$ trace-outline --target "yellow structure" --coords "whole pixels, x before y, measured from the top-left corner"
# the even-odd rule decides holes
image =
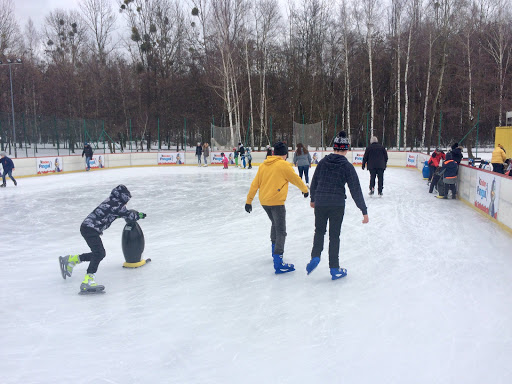
[[[507,158],[512,157],[512,126],[505,126],[501,127],[496,127],[495,140],[495,147],[499,144],[501,144],[504,148],[506,152],[507,156]]]

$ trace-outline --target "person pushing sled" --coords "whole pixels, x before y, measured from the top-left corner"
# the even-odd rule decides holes
[[[85,277],[80,286],[80,294],[88,294],[103,293],[105,286],[95,283],[95,277],[99,264],[106,254],[102,241],[100,237],[103,233],[117,218],[122,217],[130,221],[135,221],[146,218],[146,214],[132,210],[127,210],[126,205],[132,196],[127,187],[121,184],[114,188],[109,197],[105,200],[89,214],[81,224],[80,231],[86,242],[90,248],[91,252],[78,255],[59,256],[59,263],[63,279],[71,277],[74,267],[84,261],[89,261],[89,265]]]

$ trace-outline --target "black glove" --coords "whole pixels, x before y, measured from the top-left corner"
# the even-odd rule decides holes
[[[305,192],[307,193],[303,193],[304,197],[304,198],[308,198],[309,196],[309,192]]]
[[[252,209],[252,205],[250,204],[245,204],[245,210],[247,213],[251,213]]]
[[[143,219],[146,218],[147,215],[144,213],[140,212],[138,213],[139,219]]]

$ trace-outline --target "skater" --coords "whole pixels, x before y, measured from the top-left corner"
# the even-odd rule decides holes
[[[204,143],[203,148],[204,168],[208,166],[208,159],[210,154],[210,150],[209,145],[208,143]]]
[[[201,165],[201,161],[202,149],[201,144],[202,143],[198,142],[196,148],[195,156],[196,155],[198,159],[198,167],[202,166]]]
[[[91,252],[78,255],[59,256],[62,278],[71,277],[74,267],[81,262],[88,261],[90,262],[84,279],[80,287],[80,293],[97,293],[104,290],[104,286],[98,285],[95,281],[95,277],[99,264],[106,254],[102,241],[100,237],[107,228],[109,228],[113,221],[120,217],[126,218],[131,221],[135,221],[146,218],[146,214],[132,210],[127,210],[126,205],[132,196],[126,186],[122,185],[118,185],[112,191],[109,197],[90,213],[81,224],[80,231],[86,242],[90,248]]]
[[[507,159],[506,152],[501,144],[498,144],[492,153],[491,163],[493,168],[493,172],[504,174],[504,164]]]
[[[334,141],[334,153],[327,156],[320,161],[313,176],[311,186],[311,199],[310,206],[314,208],[315,218],[315,231],[311,259],[306,268],[308,275],[312,272],[320,262],[320,258],[324,243],[324,237],[329,221],[329,265],[332,281],[344,277],[347,273],[346,269],[340,268],[339,261],[340,234],[345,208],[345,201],[346,197],[345,184],[348,184],[352,198],[363,215],[363,225],[369,222],[367,210],[357,174],[354,167],[345,156],[350,148],[350,144],[345,132],[341,131]]]
[[[307,149],[304,147],[302,143],[297,143],[296,150],[294,154],[293,161],[294,165],[298,167],[299,175],[301,180],[304,173],[304,178],[308,187],[309,187],[309,175],[308,175],[312,160],[311,156]]]
[[[256,175],[250,187],[247,197],[245,208],[246,212],[251,213],[252,209],[252,202],[258,189],[259,191],[259,199],[272,224],[270,234],[275,273],[280,274],[295,271],[294,264],[284,264],[283,257],[286,234],[286,216],[285,201],[287,197],[288,189],[288,183],[290,182],[299,188],[306,199],[309,195],[307,186],[302,181],[295,172],[291,164],[286,161],[288,154],[287,146],[283,142],[279,142],[274,145],[274,155],[268,157],[259,167]]]
[[[222,151],[221,155],[222,157],[223,169],[228,169],[228,165],[229,161],[228,159]]]
[[[267,148],[265,160],[268,157],[273,155],[271,146],[269,145],[267,145]]]
[[[436,170],[441,164],[441,160],[445,160],[446,157],[443,151],[437,148],[436,148],[434,152],[432,154],[428,162],[429,170],[430,170],[429,177],[428,179],[430,183],[434,174]]]
[[[448,191],[451,190],[452,192],[452,199],[456,199],[456,186],[458,169],[458,165],[453,158],[453,153],[449,152],[446,156],[446,160],[443,164],[439,173],[442,177],[442,179],[444,186],[442,193],[439,188],[439,195],[435,197],[446,199],[448,198]],[[438,184],[441,182],[439,180]]]
[[[233,148],[233,154],[235,163],[235,167],[237,168],[239,167],[238,163],[239,157],[239,153],[237,149],[238,148]]]
[[[246,158],[248,162],[248,169],[252,169],[252,156],[250,148],[248,147],[246,150]]]
[[[1,164],[3,168],[2,179],[3,183],[0,187],[6,187],[6,176],[10,176],[9,177],[13,182],[15,186],[17,186],[17,182],[13,176],[12,175],[12,171],[15,170],[14,164],[11,158],[7,157],[7,155],[5,151],[1,151],[3,152],[0,152],[0,166]]]
[[[239,143],[239,149],[238,149],[243,166],[244,170],[246,167],[245,150],[245,149],[242,143]]]
[[[373,136],[370,140],[370,146],[366,150],[363,159],[362,164],[362,168],[364,171],[365,165],[370,172],[370,183],[369,188],[370,190],[369,195],[373,195],[374,193],[376,175],[378,178],[378,195],[381,196],[383,195],[383,180],[384,172],[386,168],[388,157],[386,149],[379,143],[377,137]]]
[[[458,141],[451,146],[451,150],[453,158],[453,160],[459,165],[463,158],[463,154],[462,151],[463,147],[459,145]]]
[[[87,143],[86,144],[85,142],[84,147],[82,154],[82,158],[83,158],[85,154],[86,170],[87,171],[91,170],[90,169],[90,162],[92,159],[93,154],[93,150],[91,146]]]

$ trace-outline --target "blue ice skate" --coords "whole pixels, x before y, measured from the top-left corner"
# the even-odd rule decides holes
[[[309,263],[308,263],[306,267],[307,272],[308,276],[318,265],[320,261],[320,257],[313,257]]]
[[[330,268],[330,272],[333,280],[339,279],[346,276],[347,274],[347,270],[343,268]]]
[[[281,274],[294,271],[295,269],[293,264],[287,264],[283,263],[283,256],[281,255],[273,254],[274,266],[276,275],[277,274]]]
[[[275,243],[272,243],[272,257],[274,255],[275,247]]]

